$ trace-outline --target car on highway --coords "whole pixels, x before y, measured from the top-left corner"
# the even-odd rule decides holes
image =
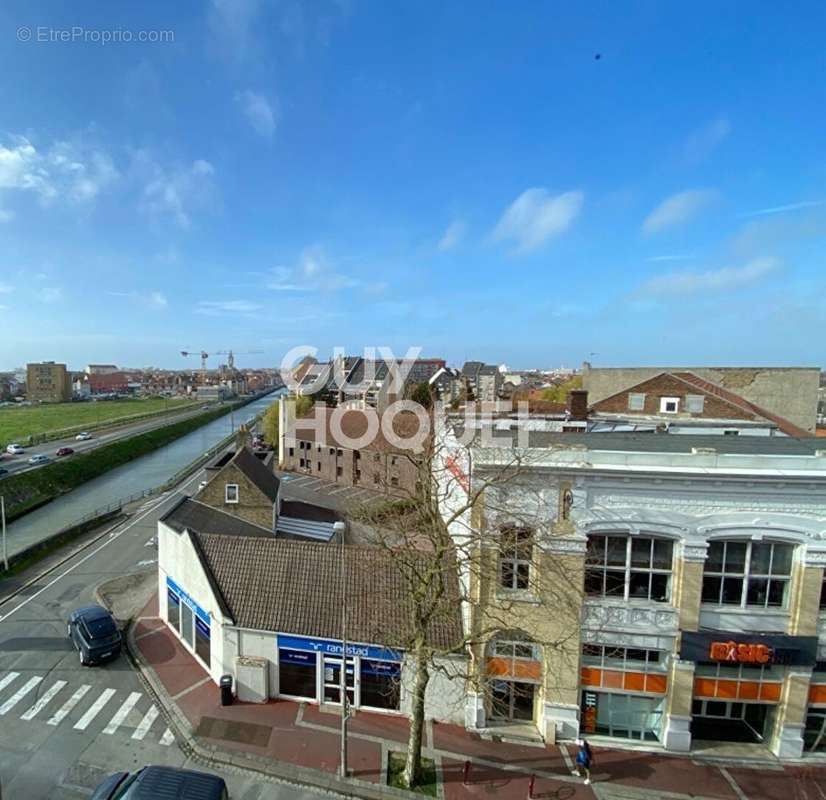
[[[91,800],[159,800],[159,798],[179,798],[183,800],[230,800],[225,781],[218,776],[208,773],[167,766],[146,766],[134,773],[122,772],[111,775],[93,793]]]
[[[12,455],[21,455],[25,452],[23,447],[18,444],[13,443],[6,446],[6,452]]]
[[[94,605],[76,609],[70,616],[67,622],[67,634],[78,650],[81,665],[85,666],[102,662],[108,659],[117,657],[120,653],[122,644],[122,636],[111,613],[101,606]]]
[[[86,432],[81,432],[75,436],[75,441],[86,441],[92,439],[91,433]]]
[[[75,452],[72,448],[68,447],[62,447],[57,450],[55,456],[60,457],[71,455]]]
[[[39,465],[47,463],[51,461],[48,455],[42,454],[37,454],[32,456],[28,459],[28,463],[32,465]]]

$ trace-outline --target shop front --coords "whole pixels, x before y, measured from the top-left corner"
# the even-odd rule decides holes
[[[668,684],[665,652],[660,650],[585,643],[582,648],[580,707],[582,734],[594,734],[641,741],[660,741],[665,697]]]
[[[167,576],[166,581],[167,594],[166,599],[167,621],[188,648],[202,663],[209,671],[211,660],[211,622],[209,613],[203,608],[182,588],[171,578]]]
[[[341,642],[305,637],[277,634],[278,695],[285,698],[334,705],[341,705],[342,675],[343,668],[348,703],[351,707],[388,712],[400,712],[402,655],[399,651],[372,645],[348,643],[345,655]]]
[[[815,662],[817,638],[773,634],[754,634],[732,638],[732,632],[716,631],[682,633],[680,659],[695,662],[691,716],[691,740],[721,741],[764,744],[770,745],[775,733],[788,667],[812,667]]]
[[[491,724],[498,725],[513,723],[534,723],[537,713],[542,676],[542,663],[539,657],[539,647],[533,643],[522,640],[503,639],[493,640],[489,646],[486,668],[489,702],[488,717]]]
[[[815,753],[826,754],[826,661],[818,661],[814,668],[809,689],[808,702],[804,732],[804,748],[806,753]]]

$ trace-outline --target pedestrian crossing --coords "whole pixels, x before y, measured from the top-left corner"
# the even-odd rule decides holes
[[[142,692],[121,692],[112,688],[101,689],[88,684],[73,687],[65,680],[50,680],[41,675],[21,676],[20,672],[10,671],[0,676],[0,717],[12,718],[16,716],[23,722],[42,721],[55,728],[65,722],[76,732],[94,731],[107,735],[128,735],[134,741],[154,739],[162,746],[171,746],[175,737],[167,726],[155,725],[160,716],[158,707],[152,703],[146,708],[146,699]],[[158,729],[150,736],[153,726]]]

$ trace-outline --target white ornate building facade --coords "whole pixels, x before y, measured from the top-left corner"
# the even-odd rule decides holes
[[[815,439],[670,436],[651,434],[531,434],[530,442],[481,441],[477,430],[473,443],[462,447],[460,430],[445,427],[442,431],[445,461],[439,487],[447,510],[483,487],[472,511],[452,523],[454,538],[478,536],[489,570],[467,569],[463,576],[469,599],[464,616],[466,627],[480,634],[472,649],[479,678],[469,692],[465,724],[478,730],[512,723],[533,724],[545,740],[582,734],[648,742],[671,751],[688,752],[698,740],[753,742],[787,759],[826,749],[826,452]],[[491,622],[504,620],[498,633]]]

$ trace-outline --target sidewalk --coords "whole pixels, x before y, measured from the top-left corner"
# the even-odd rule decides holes
[[[353,781],[342,781],[338,776],[340,715],[309,704],[275,699],[263,705],[237,703],[223,708],[219,703],[217,686],[157,616],[157,597],[153,597],[130,628],[129,645],[142,673],[166,711],[180,745],[203,759],[225,762],[350,795],[373,797],[404,797],[409,795],[383,785],[389,751],[404,751],[408,728],[407,719],[359,711],[349,722],[349,760]],[[561,800],[634,800],[668,798],[711,798],[726,800],[826,800],[826,766],[795,766],[704,763],[689,757],[595,747],[595,769],[590,787],[571,774],[574,746],[531,746],[489,741],[458,726],[430,722],[426,725],[425,755],[434,759],[441,774],[440,798],[459,800],[489,796],[526,799],[532,774],[535,778],[534,797]],[[471,762],[469,784],[463,785],[464,762]]]

